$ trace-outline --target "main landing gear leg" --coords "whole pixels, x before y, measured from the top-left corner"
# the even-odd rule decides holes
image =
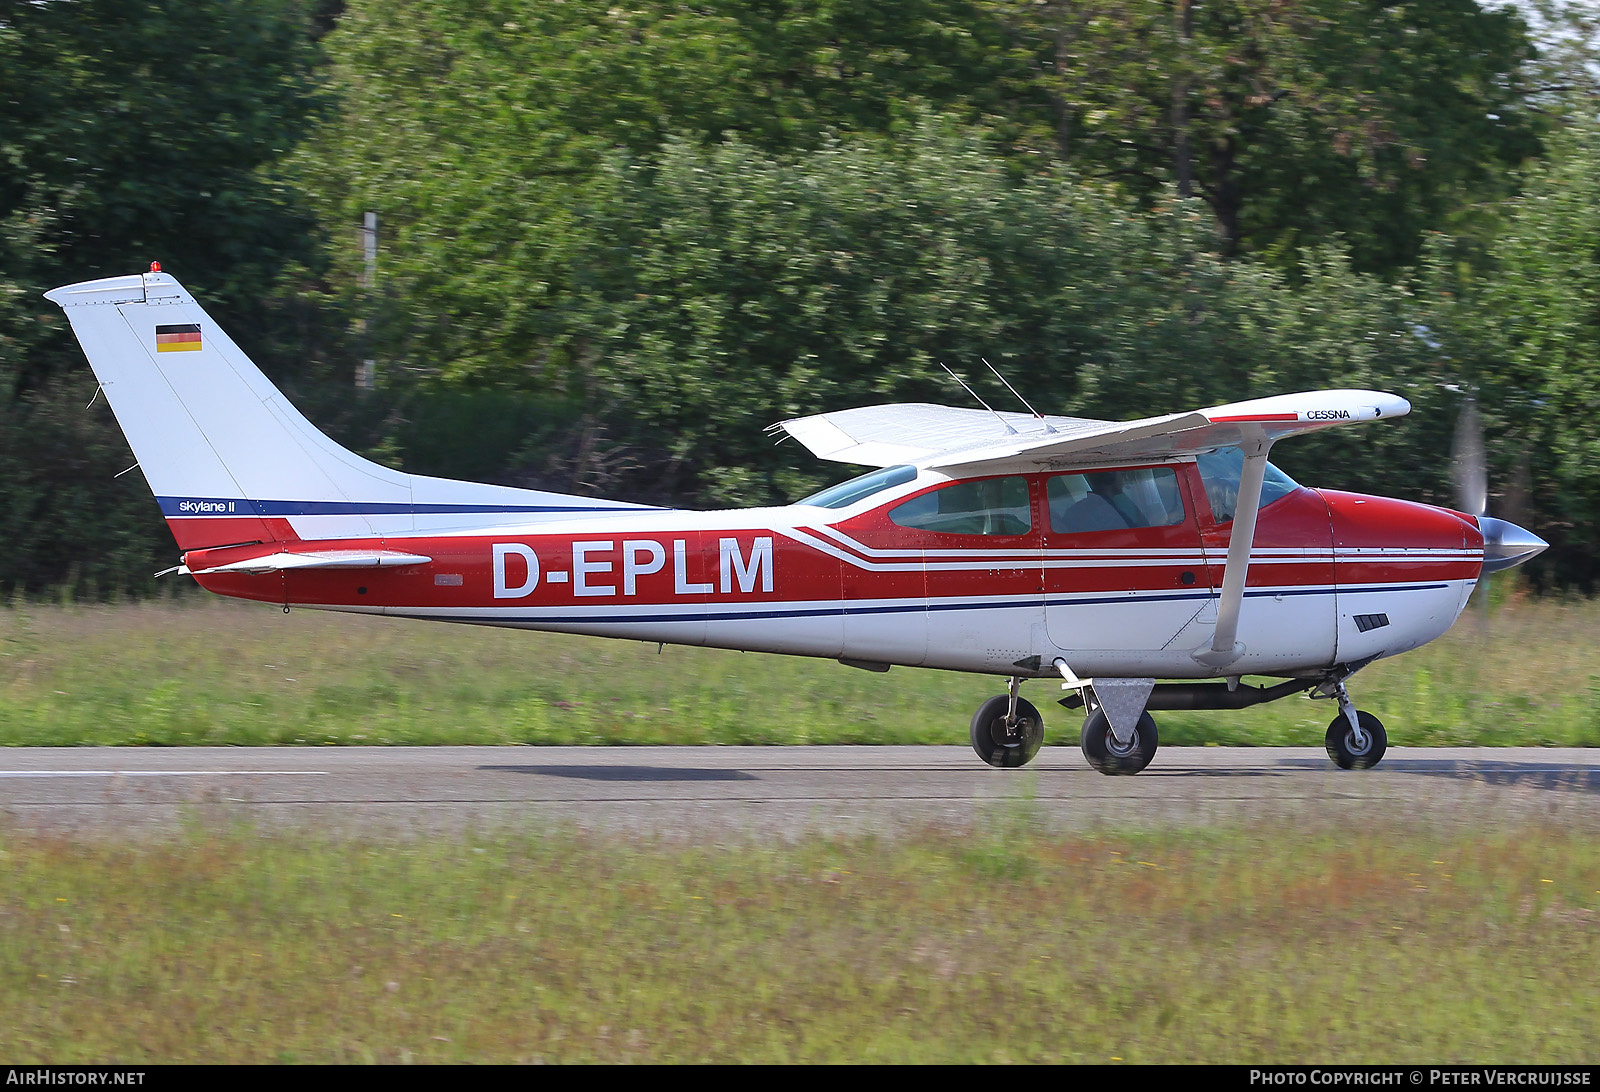
[[[1324,688],[1339,702],[1340,714],[1330,724],[1325,737],[1325,748],[1330,758],[1340,769],[1367,769],[1377,765],[1386,752],[1387,742],[1386,732],[1380,720],[1370,713],[1356,709],[1349,696],[1342,680]]]
[[[994,767],[1011,768],[1023,766],[1034,757],[1042,744],[1044,731],[1042,719],[1037,708],[1019,696],[1021,677],[1014,676],[1009,679],[1008,693],[991,698],[980,706],[971,721],[970,738],[974,751],[987,763]]]
[[[1089,711],[1080,734],[1080,745],[1086,759],[1093,768],[1106,775],[1131,775],[1139,773],[1149,765],[1160,745],[1156,723],[1145,708],[1154,686],[1154,679],[1100,679],[1091,683],[1085,696]]]

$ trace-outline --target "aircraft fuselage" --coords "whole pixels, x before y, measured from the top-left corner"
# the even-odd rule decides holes
[[[1470,517],[1413,502],[1294,487],[1260,511],[1240,626],[1246,651],[1224,671],[1201,665],[1191,655],[1211,640],[1232,523],[1215,519],[1193,459],[1152,467],[1173,472],[1182,517],[1157,527],[1059,530],[1050,505],[1051,473],[997,475],[965,480],[925,475],[839,511],[805,505],[712,512],[660,510],[589,516],[554,523],[315,540],[318,550],[384,549],[425,556],[428,563],[378,569],[319,569],[258,573],[205,571],[265,553],[296,549],[295,516],[272,517],[275,543],[187,551],[184,562],[202,585],[219,594],[310,607],[663,642],[1009,675],[1052,675],[1054,659],[1064,656],[1079,674],[1198,678],[1240,674],[1314,675],[1332,666],[1412,649],[1449,629],[1477,581],[1483,541]],[[1014,493],[1009,525],[978,532],[902,526],[892,516],[923,496],[963,482],[1007,482]],[[180,542],[231,537],[219,524],[238,518],[211,512],[170,517]]]

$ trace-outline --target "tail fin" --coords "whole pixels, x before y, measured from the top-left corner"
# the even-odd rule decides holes
[[[492,515],[497,523],[522,524],[644,506],[558,494],[411,475],[375,464],[336,444],[307,421],[170,275],[155,272],[68,285],[45,294],[64,309],[180,547],[185,550],[261,541],[403,535],[477,523]]]

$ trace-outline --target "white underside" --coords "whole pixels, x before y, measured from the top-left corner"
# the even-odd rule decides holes
[[[1182,600],[1141,605],[1116,592],[1071,608],[1074,629],[1087,635],[1082,645],[1052,640],[1043,603],[1015,597],[909,600],[813,601],[706,605],[702,603],[573,608],[513,606],[462,608],[403,607],[347,608],[358,612],[634,640],[852,660],[990,674],[1049,674],[1053,659],[1064,656],[1079,676],[1193,678],[1246,674],[1308,675],[1333,665],[1398,654],[1442,635],[1459,615],[1475,580],[1364,587],[1358,591],[1296,589],[1281,599],[1253,588],[1242,612],[1240,630],[1245,654],[1222,670],[1197,663],[1191,653],[1209,645],[1215,608]],[[1388,614],[1390,625],[1361,633],[1352,619],[1356,614]],[[1036,655],[1041,659],[1038,671],[1014,666]],[[1144,633],[1151,644],[1166,631],[1160,647],[1137,647]]]

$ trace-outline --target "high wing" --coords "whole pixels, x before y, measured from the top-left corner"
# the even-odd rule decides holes
[[[1294,393],[1229,404],[1196,411],[1121,422],[1059,416],[1034,416],[915,403],[872,406],[784,421],[777,425],[820,458],[872,466],[907,464],[931,468],[972,470],[986,463],[1028,461],[1050,466],[1092,462],[1154,460],[1264,440],[1268,445],[1284,437],[1341,424],[1403,416],[1411,409],[1407,399],[1379,391],[1342,389]]]

